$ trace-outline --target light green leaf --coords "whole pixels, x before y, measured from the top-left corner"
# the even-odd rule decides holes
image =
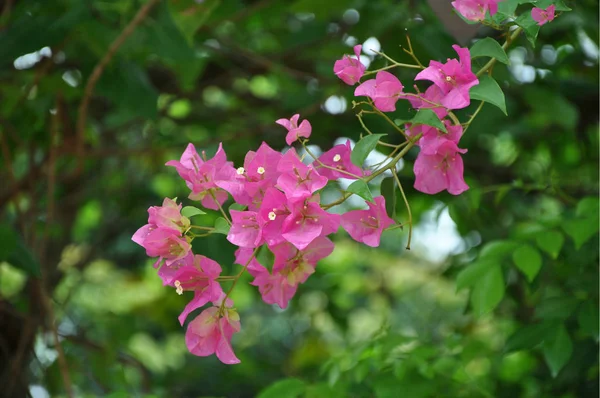
[[[555,328],[556,324],[552,322],[544,322],[530,325],[519,328],[516,332],[507,339],[504,349],[506,353],[523,350],[532,349],[543,342],[551,331]]]
[[[420,109],[417,113],[410,121],[413,125],[425,125],[433,127],[438,129],[446,133],[448,133],[444,125],[440,119],[435,112],[430,109]]]
[[[509,64],[510,62],[508,57],[501,45],[495,40],[489,37],[483,39],[478,41],[471,47],[470,51],[472,59],[479,57],[492,57],[505,64]]]
[[[496,265],[490,268],[479,280],[471,292],[471,304],[473,308],[473,312],[475,316],[481,316],[490,312],[499,304],[503,297],[505,292],[504,278],[500,266]]]
[[[478,259],[475,263],[471,264],[465,268],[457,275],[456,279],[456,283],[457,291],[467,287],[471,287],[477,283],[481,280],[483,276],[489,272],[491,268],[498,266],[498,262],[494,259],[490,258],[491,259]]]
[[[552,297],[544,300],[535,308],[535,317],[541,319],[565,319],[569,317],[573,314],[579,303],[577,299],[570,297],[561,296],[559,297]]]
[[[375,134],[371,135],[368,135],[362,138],[355,146],[352,151],[351,155],[351,159],[352,163],[360,167],[361,167],[366,159],[370,153],[372,151],[376,148],[378,140],[387,134]]]
[[[233,203],[233,204],[229,206],[229,211],[233,210],[240,211],[245,211],[247,208],[247,206],[236,203]]]
[[[374,202],[374,200],[367,183],[360,179],[358,179],[348,186],[347,191],[357,195],[370,202]]]
[[[576,210],[576,216],[582,218],[587,217],[598,218],[599,212],[599,202],[597,197],[587,197],[578,202]]]
[[[526,276],[528,281],[532,282],[538,273],[541,268],[542,264],[542,258],[538,251],[530,245],[524,244],[514,251],[512,257],[515,264],[518,269]]]
[[[196,215],[202,215],[206,214],[205,212],[193,206],[186,206],[182,208],[181,212],[182,216],[184,216],[188,218],[190,218]]]
[[[491,76],[483,74],[479,79],[479,84],[470,89],[470,95],[472,100],[481,100],[497,106],[506,116],[507,113],[504,93],[496,81]]]
[[[510,253],[511,253],[518,247],[518,243],[512,241],[506,240],[500,240],[496,241],[491,241],[484,245],[480,252],[480,258],[487,258],[485,257],[494,258],[498,262],[505,256]]]
[[[552,230],[550,231],[545,231],[541,232],[536,235],[536,242],[539,248],[550,255],[553,259],[557,258],[564,243],[564,238],[563,234],[557,231]]]
[[[552,339],[548,339],[544,342],[543,351],[546,361],[551,371],[552,376],[556,377],[560,371],[568,361],[572,354],[572,348],[573,350],[571,339],[564,325],[561,325],[556,331],[554,336]]]
[[[215,220],[214,228],[216,233],[219,233],[227,235],[229,232],[231,226],[230,225],[225,218],[221,217],[220,217]]]
[[[280,380],[272,384],[258,394],[257,398],[294,398],[298,397],[304,393],[306,389],[306,384],[301,380],[294,378],[289,378]]]
[[[565,221],[562,226],[564,231],[572,238],[575,244],[576,249],[579,250],[583,244],[584,244],[598,232],[599,228],[597,219],[589,217],[591,218],[578,219],[574,219]]]

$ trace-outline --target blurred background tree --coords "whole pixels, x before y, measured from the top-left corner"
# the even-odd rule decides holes
[[[300,112],[314,127],[312,143],[326,150],[341,136],[357,140],[362,132],[352,111],[352,90],[332,74],[333,62],[358,42],[383,51],[400,61],[407,59],[400,49],[408,33],[421,60],[453,57],[451,45],[489,36],[501,40],[492,29],[467,25],[451,12],[449,2],[334,0],[257,1],[129,0],[0,0],[0,158],[0,395],[10,397],[34,396],[281,397],[598,397],[598,1],[583,0],[569,4],[573,9],[542,28],[535,48],[522,36],[509,51],[510,66],[497,65],[494,72],[506,95],[509,116],[487,104],[464,138],[466,176],[471,189],[457,198],[446,194],[428,196],[406,189],[416,218],[413,251],[404,250],[405,231],[386,232],[380,249],[363,248],[340,232],[334,253],[322,262],[285,311],[265,305],[254,288],[241,283],[233,296],[242,316],[242,332],[233,342],[243,364],[225,367],[214,357],[200,358],[187,354],[177,316],[186,301],[162,286],[143,250],[129,239],[145,221],[147,208],[166,197],[187,196],[185,184],[163,163],[178,158],[189,141],[210,153],[222,141],[235,164],[263,141],[281,150],[285,131],[273,121]],[[233,247],[223,237],[194,242],[196,250],[230,267]],[[400,175],[406,187],[413,187],[412,154]],[[372,121],[373,130],[387,134],[386,125]],[[365,62],[382,63],[381,59],[365,53]],[[412,80],[411,71],[401,71],[399,78]],[[398,217],[405,217],[404,208],[398,204]],[[532,5],[524,4],[517,9],[525,13]]]

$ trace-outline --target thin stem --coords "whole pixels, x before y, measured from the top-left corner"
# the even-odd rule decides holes
[[[246,270],[251,261],[254,259],[258,252],[261,246],[258,246],[254,251],[245,264],[242,269],[237,275],[233,277],[233,282],[230,288],[227,292],[222,302],[220,307],[219,312],[222,313],[224,309],[226,301],[235,287],[238,281],[241,276]]]
[[[420,69],[425,69],[424,65],[420,62],[414,53],[410,39],[411,38],[407,35],[406,37],[409,50],[407,50],[403,48],[404,53],[405,52],[413,58],[413,59],[418,65]]]
[[[369,50],[383,57],[392,63],[392,65],[377,70],[371,71],[370,70],[370,73],[374,73],[383,70],[390,69],[394,67],[403,67],[413,69],[422,69],[422,65],[416,65],[410,64],[400,63],[396,61],[382,52],[381,52],[374,50]],[[369,73],[369,72],[365,73],[365,74]]]
[[[410,250],[410,246],[412,237],[412,230],[413,226],[412,219],[412,215],[409,203],[404,192],[402,185],[398,177],[396,172],[392,172],[393,176],[395,179],[406,207],[408,214],[408,223],[409,227],[406,250]]]
[[[481,110],[484,104],[484,101],[481,101],[479,105],[474,113],[467,122],[463,123],[464,128],[463,130],[463,134],[465,133],[471,124],[474,119],[478,114]]]
[[[204,230],[210,231],[214,231],[216,229],[212,227],[199,226],[195,225],[190,225],[189,229],[190,228],[194,228]]]
[[[361,110],[361,113],[372,114],[377,114],[383,117],[390,125],[394,127],[394,129],[401,133],[404,137],[407,137],[406,134],[403,129],[398,126],[386,115],[382,112],[378,110],[375,106],[371,104],[373,111],[363,110]]]
[[[232,223],[231,221],[224,210],[221,205],[218,201],[215,194],[214,193],[212,187],[210,190],[209,188],[209,193],[218,207],[221,213],[230,226]]]
[[[358,118],[361,125],[366,132],[370,135],[374,135],[367,127],[362,119],[362,117],[361,113],[357,114],[356,113],[357,119]],[[378,144],[380,145],[389,147],[396,148],[399,146],[397,145],[391,144],[378,140]]]

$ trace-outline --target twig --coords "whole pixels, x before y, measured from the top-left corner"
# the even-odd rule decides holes
[[[410,251],[410,246],[411,242],[413,225],[412,219],[412,215],[409,203],[405,194],[401,183],[398,177],[397,172],[396,173],[394,169],[393,176],[395,179],[401,194],[407,210],[408,214],[408,220],[409,228],[406,249]]]
[[[78,159],[77,171],[81,171],[83,165],[84,145],[84,135],[88,109],[94,89],[104,70],[116,53],[119,48],[134,31],[139,24],[143,21],[150,11],[161,0],[149,0],[138,12],[117,38],[113,41],[105,55],[95,67],[86,84],[83,97],[78,109],[78,116],[76,126],[77,141],[76,146],[76,151]]]

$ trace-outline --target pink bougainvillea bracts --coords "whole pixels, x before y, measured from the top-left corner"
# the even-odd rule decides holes
[[[367,80],[356,88],[354,94],[356,96],[366,96],[372,99],[376,107],[383,112],[392,112],[396,110],[395,104],[403,93],[403,85],[394,75],[386,71],[380,71],[377,74],[375,79]]]
[[[556,8],[554,4],[553,4],[544,9],[534,7],[531,12],[532,18],[536,21],[539,26],[543,26],[545,24],[554,20],[555,16],[555,10]]]
[[[297,141],[300,137],[309,138],[312,131],[312,127],[309,121],[305,119],[298,126],[298,122],[300,115],[296,114],[289,119],[278,119],[276,123],[284,127],[288,130],[288,134],[286,136],[286,141],[287,145],[292,145],[293,142]]]
[[[498,3],[503,0],[456,0],[451,3],[460,15],[461,14],[465,19],[472,21],[482,21],[485,17],[488,11],[490,16],[494,16],[498,11]]]
[[[364,65],[360,61],[360,55],[362,47],[361,45],[356,45],[353,49],[355,57],[344,55],[342,59],[336,61],[333,70],[336,75],[345,83],[349,85],[353,85],[360,81],[366,69]]]

